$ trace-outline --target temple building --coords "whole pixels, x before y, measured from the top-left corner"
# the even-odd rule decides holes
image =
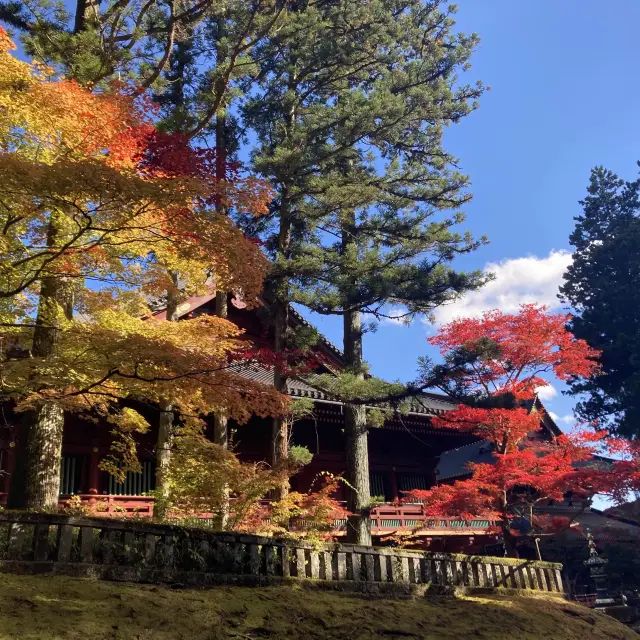
[[[420,504],[399,504],[404,492],[414,489],[428,489],[437,483],[452,482],[469,474],[468,462],[491,462],[492,455],[489,443],[454,430],[434,428],[430,419],[456,406],[446,395],[424,392],[412,401],[409,413],[394,415],[380,427],[369,429],[370,491],[377,504],[371,514],[374,543],[379,543],[392,533],[419,531],[426,546],[434,550],[494,552],[498,539],[488,520],[479,519],[470,521],[451,517],[426,518]],[[153,499],[149,494],[155,489],[155,449],[159,411],[147,408],[151,430],[139,438],[139,453],[142,469],[139,473],[129,473],[122,484],[99,468],[100,460],[109,453],[112,437],[109,425],[90,423],[70,414],[65,416],[61,473],[61,504],[74,495],[88,503],[100,503],[103,514],[151,516],[153,511]],[[299,376],[288,379],[288,394],[293,398],[310,398],[314,404],[314,415],[293,424],[291,444],[306,446],[313,455],[311,463],[292,479],[292,489],[307,492],[320,472],[343,474],[346,468],[342,405]],[[254,417],[245,424],[229,423],[230,437],[235,452],[245,461],[269,460],[271,448],[271,420]],[[17,419],[6,418],[0,426],[0,504],[6,503],[11,474],[14,467]],[[248,310],[229,304],[229,320],[245,330],[247,337],[257,346],[268,346],[270,342],[268,325],[261,317],[261,310]],[[339,370],[344,366],[342,351],[322,337],[317,347],[322,356],[318,374]],[[178,310],[184,318],[215,313],[215,295],[190,298]],[[528,408],[540,416],[543,438],[561,433],[537,397]],[[273,384],[273,372],[257,364],[242,374],[267,384]],[[289,318],[294,328],[309,323],[293,310]],[[344,523],[336,520],[335,537],[344,536]],[[154,315],[161,320],[164,314],[161,309]]]

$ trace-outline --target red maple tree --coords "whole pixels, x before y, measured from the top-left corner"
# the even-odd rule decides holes
[[[587,498],[597,493],[606,493],[621,500],[629,489],[640,486],[640,466],[636,448],[620,441],[610,442],[605,434],[583,426],[566,435],[555,435],[542,426],[541,416],[532,409],[536,390],[549,384],[541,375],[552,375],[559,379],[588,376],[595,373],[597,353],[583,341],[575,338],[566,328],[568,315],[551,313],[545,306],[523,305],[515,315],[492,310],[479,318],[458,319],[442,327],[438,334],[428,340],[446,357],[454,352],[465,351],[476,355],[462,378],[456,380],[456,386],[467,394],[470,402],[433,419],[434,425],[475,435],[491,443],[494,461],[490,463],[469,465],[470,478],[424,490],[408,492],[406,499],[423,502],[426,515],[462,516],[467,519],[482,517],[496,522],[509,555],[517,556],[516,542],[519,536],[551,533],[569,525],[568,518],[553,518],[538,514],[536,507],[562,501],[567,494]],[[627,454],[624,461],[607,462],[594,457],[608,445],[614,446],[618,452]],[[509,398],[511,403],[501,403],[500,398]]]

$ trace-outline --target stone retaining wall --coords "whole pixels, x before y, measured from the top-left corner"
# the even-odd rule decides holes
[[[375,587],[423,585],[526,589],[562,594],[561,565],[557,564],[475,556],[468,556],[333,544],[319,548],[300,541],[286,541],[235,533],[220,533],[133,521],[5,512],[0,514],[0,569],[25,572],[51,572],[72,575],[91,575],[111,579],[158,582],[181,582],[191,584],[235,583],[242,584],[273,584],[289,579],[318,581],[347,588],[358,585]]]

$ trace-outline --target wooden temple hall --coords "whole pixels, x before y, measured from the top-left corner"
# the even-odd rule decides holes
[[[485,520],[464,521],[459,518],[425,518],[421,506],[397,503],[405,490],[428,488],[439,482],[450,482],[465,475],[467,462],[491,460],[491,452],[485,443],[452,430],[434,429],[430,418],[454,407],[447,396],[425,392],[407,415],[397,416],[369,432],[370,479],[371,494],[382,504],[372,511],[372,534],[377,540],[393,532],[420,529],[429,545],[436,549],[451,550],[482,546],[496,541],[494,535],[488,535],[489,522]],[[153,498],[148,495],[155,489],[155,428],[140,438],[138,448],[143,470],[139,473],[129,473],[123,484],[99,469],[100,459],[108,454],[112,438],[109,425],[86,424],[74,415],[66,415],[61,472],[61,503],[76,495],[84,502],[100,503],[103,513],[153,515]],[[324,471],[340,475],[345,469],[342,405],[300,378],[289,379],[288,392],[293,398],[311,398],[316,406],[312,418],[296,422],[293,428],[292,444],[305,446],[313,453],[313,460],[292,481],[292,489],[300,491],[308,490],[317,474]],[[271,420],[254,418],[244,425],[230,424],[234,449],[246,461],[267,460],[271,449]],[[16,424],[7,416],[0,425],[0,504],[6,503],[11,476],[15,463]],[[258,345],[270,344],[267,325],[262,321],[260,311],[241,309],[229,304],[229,319],[244,329],[248,337]],[[214,312],[215,295],[191,299],[180,307],[182,318]],[[318,345],[328,369],[340,369],[343,364],[341,351],[324,338]],[[531,410],[539,411],[543,425],[552,432],[559,431],[537,400]],[[273,382],[273,372],[255,367],[249,375],[266,383]],[[294,311],[290,320],[295,325],[306,324],[305,320]],[[344,534],[343,522],[336,521],[336,537]]]

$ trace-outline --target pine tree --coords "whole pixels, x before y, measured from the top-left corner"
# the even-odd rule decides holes
[[[571,305],[576,313],[570,323],[571,332],[601,352],[598,372],[586,381],[578,379],[570,382],[571,393],[581,398],[576,407],[577,414],[582,418],[627,437],[640,438],[640,302],[640,180],[625,182],[609,170],[599,167],[592,171],[587,197],[581,202],[583,213],[575,218],[577,223],[569,241],[575,248],[572,262],[567,270],[560,297]]]
[[[264,92],[254,100],[249,113],[263,142],[254,162],[257,169],[271,178],[279,193],[274,207],[279,219],[278,234],[270,246],[275,259],[276,323],[276,350],[285,342],[287,305],[296,301],[319,313],[343,315],[346,373],[331,390],[339,396],[370,395],[365,389],[366,365],[363,358],[363,312],[381,318],[389,304],[404,304],[408,315],[427,312],[482,284],[481,275],[457,273],[447,265],[456,254],[472,251],[478,243],[451,230],[464,219],[458,212],[448,218],[436,217],[437,212],[458,207],[470,197],[465,194],[466,178],[455,171],[455,160],[441,148],[442,128],[470,112],[483,87],[458,85],[455,73],[465,66],[478,38],[452,32],[453,20],[433,2],[340,2],[309,7],[291,23],[296,33],[281,36],[286,44],[270,43],[280,56],[273,55]],[[354,487],[348,503],[353,516],[349,534],[360,543],[368,543],[369,480],[367,448],[367,412],[362,404],[346,402],[347,480]]]

